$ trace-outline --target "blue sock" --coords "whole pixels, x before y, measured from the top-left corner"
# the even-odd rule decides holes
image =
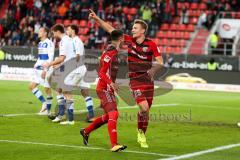
[[[65,112],[65,108],[66,102],[63,96],[59,95],[61,96],[57,96],[57,100],[59,109],[58,116],[64,116]]]
[[[32,93],[42,102],[40,103],[44,103],[45,102],[45,98],[43,97],[42,93],[38,88],[34,88],[32,91]]]
[[[74,110],[72,109],[68,109],[68,119],[69,121],[73,121],[74,119]]]
[[[68,109],[68,119],[69,121],[73,121],[74,119],[74,104],[73,100],[67,100],[66,103],[66,105]]]
[[[46,105],[47,103],[46,107],[49,112],[51,109],[52,101],[53,97],[51,96],[47,97]]]
[[[86,107],[88,111],[89,118],[93,118],[94,116],[93,103],[93,101],[91,97],[86,97],[85,99]]]

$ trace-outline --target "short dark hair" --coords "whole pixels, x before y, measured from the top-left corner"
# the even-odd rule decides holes
[[[57,24],[52,27],[52,31],[57,32],[58,31],[62,33],[66,32],[64,30],[64,26],[61,24]]]
[[[145,33],[146,33],[148,29],[148,25],[145,21],[140,19],[136,19],[134,22],[134,24],[140,24],[141,25],[144,30],[145,28]]]
[[[69,26],[73,31],[74,29],[75,34],[78,34],[79,30],[77,25],[72,24]]]
[[[110,35],[111,36],[111,40],[114,41],[118,40],[119,38],[123,36],[123,31],[121,30],[113,30]]]
[[[41,27],[41,28],[45,29],[44,30],[47,34],[48,36],[49,32],[49,28],[45,26]]]

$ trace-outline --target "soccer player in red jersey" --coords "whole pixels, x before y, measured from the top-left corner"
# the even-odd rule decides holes
[[[118,112],[114,92],[117,92],[118,88],[117,84],[115,82],[118,69],[118,61],[117,56],[120,45],[123,40],[123,32],[120,30],[115,30],[111,32],[111,37],[112,43],[108,46],[107,47],[101,56],[100,62],[100,66],[98,74],[99,76],[99,80],[97,85],[96,90],[98,96],[101,101],[101,106],[104,110],[105,114],[100,117],[96,118],[89,126],[85,128],[80,130],[80,134],[82,135],[84,144],[87,145],[88,143],[88,138],[90,133],[106,123],[108,123],[108,130],[111,143],[112,146],[111,151],[113,152],[117,152],[126,149],[126,146],[122,145],[119,145],[117,139],[117,126]]]
[[[152,104],[154,91],[154,87],[153,78],[157,71],[161,68],[163,64],[163,60],[159,50],[156,44],[151,40],[146,38],[145,36],[148,27],[147,23],[142,20],[137,19],[134,22],[132,29],[132,36],[128,35],[124,35],[124,41],[128,46],[128,61],[129,69],[130,87],[133,93],[136,102],[139,106],[138,119],[138,136],[137,140],[141,147],[148,148],[148,144],[147,143],[145,134],[148,126],[149,116],[149,110]],[[91,18],[97,21],[103,29],[109,33],[111,33],[114,29],[112,26],[105,22],[96,15],[94,11],[90,10],[89,18]],[[155,65],[152,65],[153,57],[156,61]]]

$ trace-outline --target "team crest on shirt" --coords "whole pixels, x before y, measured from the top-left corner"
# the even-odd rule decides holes
[[[143,52],[147,52],[148,48],[149,47],[143,47]]]
[[[106,55],[104,58],[104,61],[108,63],[109,62],[111,58],[110,57]]]

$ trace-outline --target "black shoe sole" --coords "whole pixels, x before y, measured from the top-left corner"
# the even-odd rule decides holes
[[[83,129],[80,130],[80,134],[83,138],[83,142],[85,146],[86,145],[87,147],[88,143],[88,138],[85,138],[86,136]]]
[[[113,152],[117,152],[125,150],[125,149],[128,147],[123,145],[122,147],[115,151]]]

